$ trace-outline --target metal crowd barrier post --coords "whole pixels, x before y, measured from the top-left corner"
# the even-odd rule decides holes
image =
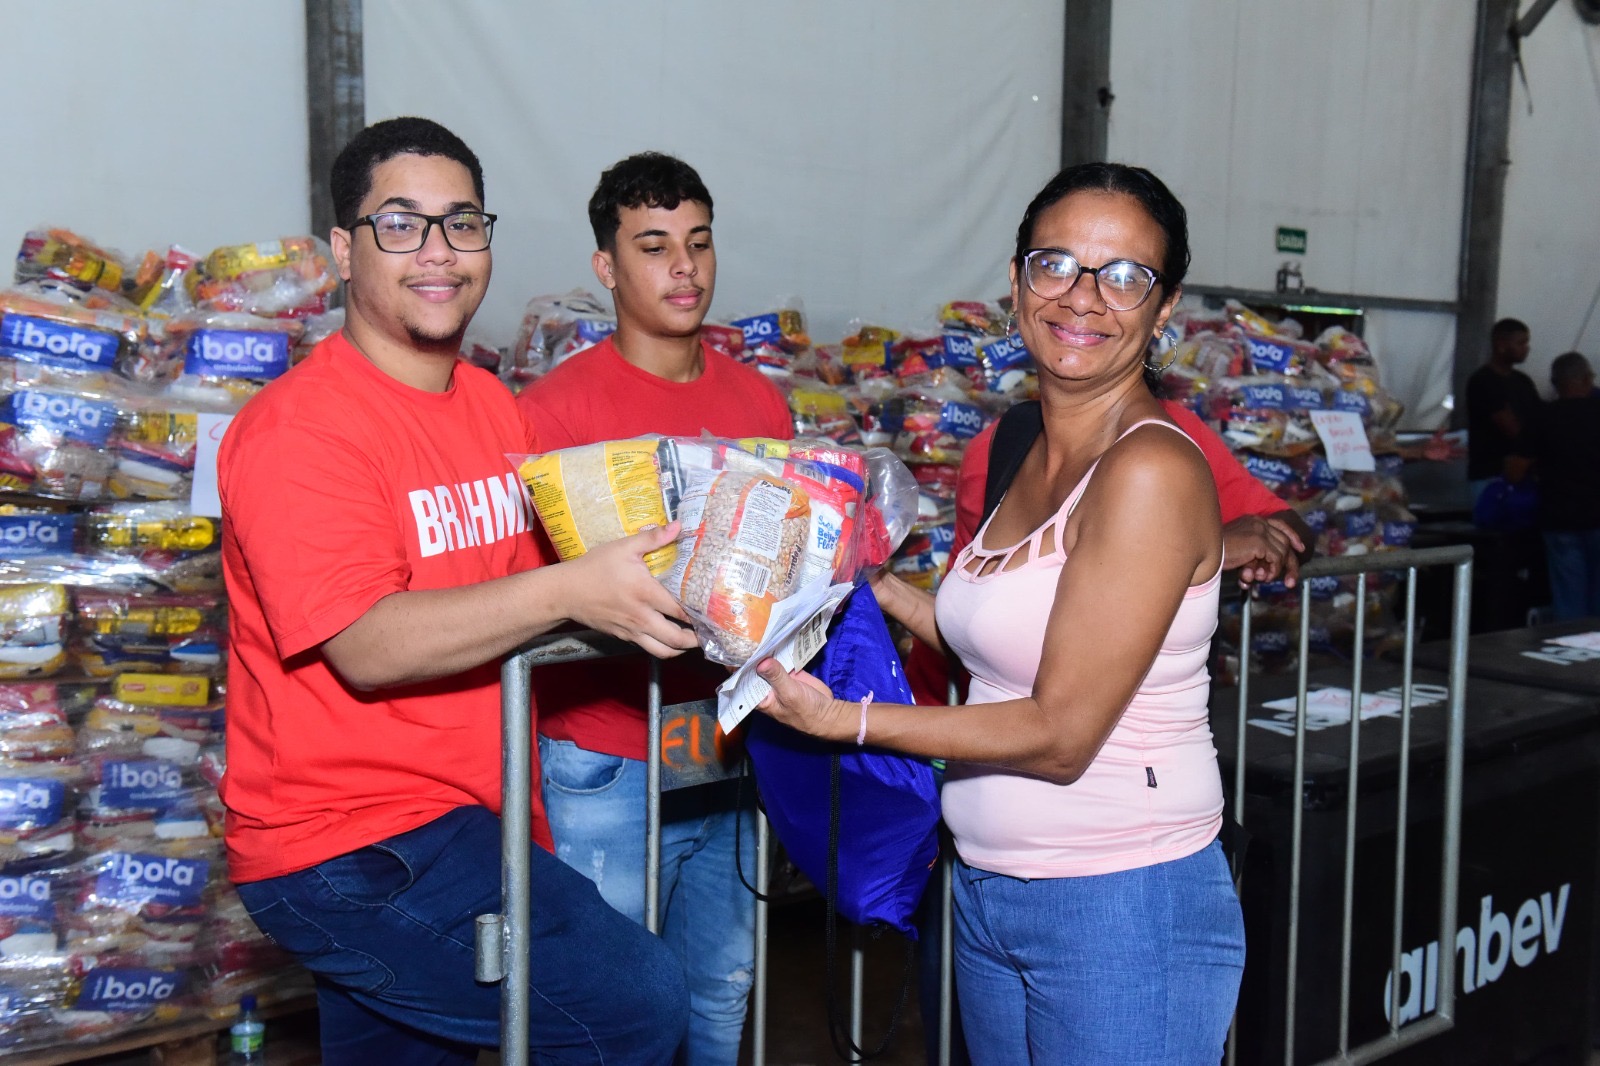
[[[660,932],[660,871],[661,795],[745,775],[748,762],[742,758],[733,766],[722,762],[715,740],[718,723],[715,699],[709,699],[661,707],[659,661],[651,660],[649,702],[649,742],[647,768],[647,822],[646,923],[652,932]],[[770,832],[765,816],[756,810],[755,875],[752,882],[757,894],[755,902],[754,973],[750,1011],[753,1041],[752,1066],[764,1066],[766,1049],[768,978],[768,936],[769,905],[766,900],[770,879]],[[667,760],[665,750],[683,747],[684,759]]]
[[[528,1066],[531,899],[530,872],[533,737],[530,711],[532,670],[538,666],[641,653],[633,644],[588,631],[541,637],[507,658],[502,667],[502,913],[477,916],[475,979],[501,985],[501,1060],[504,1066]],[[714,699],[662,708],[658,661],[652,660],[649,683],[646,836],[646,927],[653,933],[659,932],[661,793],[722,780],[743,772],[742,766],[728,768],[715,758],[700,760],[703,739],[715,749],[716,708]],[[759,895],[756,902],[755,977],[751,1009],[755,1041],[754,1066],[765,1066],[767,974],[767,904]],[[686,730],[690,756],[683,765],[667,765],[662,758],[663,720],[668,717]],[[769,883],[769,834],[765,818],[757,812],[756,889],[764,897]]]
[[[937,1061],[940,1066],[951,1066],[953,1051],[954,986],[953,895],[954,861],[953,843],[948,833],[941,828],[941,845],[940,868],[942,875],[942,888],[940,906],[940,973]],[[947,704],[954,705],[961,703],[959,688],[953,677],[947,685]]]
[[[477,979],[502,984],[502,1061],[508,1066],[527,1066],[530,893],[529,886],[532,732],[529,713],[532,669],[536,666],[636,653],[634,646],[592,633],[547,636],[508,658],[502,669],[503,757],[503,914],[478,916]],[[1407,570],[1406,627],[1402,679],[1402,754],[1392,950],[1395,972],[1399,972],[1400,919],[1405,891],[1405,824],[1409,786],[1409,738],[1417,570],[1429,566],[1453,565],[1454,577],[1440,887],[1440,943],[1447,943],[1456,924],[1466,672],[1466,636],[1470,613],[1471,548],[1447,547],[1313,561],[1301,570],[1301,577],[1358,575],[1359,604],[1365,605],[1366,573]],[[1455,954],[1440,952],[1437,1008],[1431,1017],[1402,1027],[1392,1020],[1388,1035],[1349,1049],[1350,945],[1353,934],[1353,866],[1357,796],[1361,677],[1358,655],[1352,678],[1352,736],[1341,933],[1343,947],[1339,1053],[1326,1064],[1370,1063],[1450,1028],[1454,1022]],[[661,755],[663,715],[670,713],[694,714],[715,725],[714,701],[661,708],[658,666],[653,665],[649,690],[646,923],[653,933],[659,926],[661,792],[725,778],[729,772],[707,771],[704,765],[686,775],[666,774]],[[945,878],[941,912],[941,974],[938,1061],[950,1063],[953,973],[952,858],[942,858]],[[1284,1062],[1293,1066],[1295,986],[1298,977],[1299,883],[1303,839],[1302,804],[1296,804],[1292,834],[1288,996]],[[1310,587],[1302,579],[1295,745],[1294,796],[1304,792]],[[752,1009],[756,1066],[765,1062],[767,979],[767,904],[756,900],[756,973]],[[1241,620],[1239,723],[1233,800],[1236,819],[1243,821],[1251,611],[1246,609]],[[863,1007],[863,953],[858,937],[852,942],[851,1038],[861,1046]],[[765,895],[769,876],[769,827],[758,821],[757,888]],[[1357,642],[1364,638],[1364,610],[1357,609]],[[1229,1062],[1236,1050],[1230,1033]]]
[[[1451,621],[1446,744],[1443,787],[1443,820],[1439,878],[1439,944],[1453,944],[1456,925],[1462,804],[1467,635],[1469,626],[1472,549],[1464,545],[1315,560],[1301,570],[1298,679],[1295,719],[1289,915],[1284,1064],[1293,1066],[1299,966],[1301,864],[1302,860],[1310,629],[1310,579],[1321,576],[1356,576],[1358,593],[1354,637],[1356,649],[1364,645],[1367,574],[1405,570],[1407,576],[1401,693],[1397,831],[1391,936],[1392,973],[1401,973],[1401,924],[1407,886],[1405,859],[1409,805],[1413,662],[1416,633],[1415,599],[1419,569],[1447,565],[1454,569]],[[1450,1029],[1455,1023],[1456,952],[1440,951],[1436,1009],[1430,1017],[1401,1026],[1398,1022],[1399,981],[1392,983],[1389,1033],[1353,1048],[1349,1046],[1351,987],[1363,655],[1355,654],[1352,670],[1350,765],[1348,770],[1341,917],[1341,968],[1338,1053],[1318,1065],[1371,1063]],[[1233,796],[1234,817],[1243,825],[1245,810],[1245,766],[1252,614],[1248,598],[1241,617],[1238,715]],[[1229,1037],[1227,1062],[1235,1063],[1237,1019]]]
[[[770,825],[762,814],[757,822],[756,886],[757,890],[755,927],[756,951],[754,984],[752,992],[752,1066],[765,1066],[767,1023],[766,1009],[769,989],[767,944],[768,940],[770,879]]]

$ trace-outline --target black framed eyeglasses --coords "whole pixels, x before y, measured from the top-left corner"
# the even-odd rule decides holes
[[[1070,290],[1082,273],[1094,277],[1101,298],[1108,308],[1118,311],[1132,311],[1141,305],[1149,296],[1157,282],[1164,280],[1160,271],[1132,260],[1114,260],[1096,268],[1084,266],[1067,250],[1056,248],[1034,248],[1023,255],[1023,275],[1030,290],[1043,300],[1058,300]]]
[[[371,225],[379,249],[392,253],[411,253],[420,250],[425,244],[433,226],[438,224],[449,247],[458,252],[475,252],[487,250],[490,245],[496,215],[480,211],[459,211],[443,215],[429,215],[412,212],[381,212],[358,218],[352,226]]]

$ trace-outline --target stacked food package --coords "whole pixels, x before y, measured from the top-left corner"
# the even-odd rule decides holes
[[[132,1028],[233,1011],[242,990],[270,997],[305,992],[307,978],[255,930],[227,879],[216,785],[222,775],[226,630],[217,520],[189,509],[203,415],[226,415],[288,367],[336,287],[326,247],[312,237],[217,249],[203,258],[174,248],[135,267],[67,230],[27,233],[18,254],[15,286],[0,293],[0,724],[0,1048],[102,1039]]]
[[[1166,395],[1188,404],[1230,444],[1245,467],[1296,511],[1316,534],[1321,557],[1407,546],[1416,521],[1406,508],[1393,435],[1402,408],[1380,385],[1377,361],[1358,335],[1334,326],[1310,341],[1293,318],[1274,321],[1233,301],[1214,311],[1185,304],[1172,319],[1180,341],[1162,380]],[[760,312],[704,327],[710,344],[765,371],[789,398],[797,436],[845,445],[889,447],[909,466],[921,491],[916,522],[891,563],[894,572],[922,587],[934,589],[944,572],[953,538],[956,473],[968,442],[1012,404],[1038,391],[1030,356],[998,305],[977,301],[947,302],[925,330],[903,330],[857,321],[838,344],[813,344],[798,300],[785,299]],[[616,320],[596,296],[578,290],[530,301],[513,355],[512,387],[520,387],[557,363],[611,335]],[[1253,606],[1253,654],[1262,669],[1288,668],[1297,654],[1299,593],[1278,582],[1259,588]],[[1319,578],[1309,582],[1312,600],[1311,646],[1318,655],[1349,656],[1356,612],[1356,579]],[[1318,411],[1348,412],[1374,462],[1371,470],[1335,469],[1314,421]],[[1393,636],[1391,578],[1368,578],[1365,608],[1369,648]],[[1235,669],[1240,605],[1230,601],[1219,634],[1220,667]]]
[[[730,439],[647,436],[514,457],[540,520],[561,560],[575,559],[596,547],[653,526],[681,523],[676,541],[645,556],[646,564],[685,610],[707,657],[734,670],[719,699],[719,717],[730,730],[749,709],[754,663],[768,655],[805,661],[817,649],[801,650],[824,628],[851,585],[882,566],[904,539],[917,513],[918,488],[903,464],[885,448],[858,449],[823,439]]]
[[[943,306],[926,331],[903,331],[862,322],[853,323],[850,334],[837,344],[813,345],[799,300],[779,299],[772,306],[725,323],[707,323],[702,334],[713,346],[764,371],[788,397],[797,437],[845,446],[888,448],[908,466],[920,488],[916,520],[892,563],[895,572],[924,588],[935,588],[944,570],[953,539],[956,472],[968,442],[1017,399],[1033,394],[1036,384],[1028,354],[998,306],[978,301],[954,301]],[[549,367],[610,335],[616,321],[593,295],[576,292],[530,300],[514,353],[513,387],[534,379]]]
[[[1334,325],[1310,342],[1292,317],[1274,322],[1231,300],[1221,310],[1181,312],[1173,318],[1183,337],[1162,382],[1168,394],[1186,401],[1230,445],[1247,469],[1298,513],[1315,535],[1318,557],[1362,554],[1409,546],[1417,521],[1407,508],[1394,432],[1403,408],[1381,385],[1377,360],[1359,336]],[[1394,616],[1395,576],[1383,573],[1368,576],[1362,598],[1356,577],[1320,577],[1305,582],[1310,596],[1309,650],[1316,657],[1348,660],[1354,653],[1355,618],[1362,613],[1367,655],[1404,635]],[[1298,663],[1301,591],[1279,581],[1260,587],[1251,601],[1251,657],[1256,670],[1287,670]],[[1225,678],[1236,670],[1242,600],[1227,599],[1219,635],[1219,674]],[[1337,440],[1339,431],[1322,412],[1338,412],[1356,445],[1353,457],[1329,453],[1325,433]]]

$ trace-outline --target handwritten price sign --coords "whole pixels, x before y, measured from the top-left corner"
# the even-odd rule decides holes
[[[1326,450],[1329,465],[1337,470],[1368,472],[1375,471],[1375,463],[1360,416],[1352,411],[1310,411],[1310,416]]]
[[[223,436],[232,420],[232,415],[200,413],[198,417],[198,437],[190,505],[192,512],[197,515],[221,518],[222,512],[217,481],[217,454]]]

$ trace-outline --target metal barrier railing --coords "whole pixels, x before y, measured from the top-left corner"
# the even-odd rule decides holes
[[[1440,951],[1437,1008],[1429,1018],[1399,1025],[1402,919],[1406,897],[1406,854],[1410,795],[1413,659],[1416,634],[1417,573],[1421,568],[1453,567],[1441,847],[1438,889],[1440,944],[1454,944],[1458,898],[1466,678],[1466,640],[1469,628],[1472,549],[1463,545],[1313,560],[1301,569],[1293,774],[1288,915],[1288,951],[1283,1063],[1294,1066],[1299,965],[1301,872],[1304,837],[1308,687],[1311,610],[1311,578],[1356,576],[1357,588],[1353,640],[1349,752],[1340,935],[1341,963],[1337,1054],[1318,1065],[1371,1063],[1448,1030],[1455,1023],[1455,951]],[[1405,627],[1402,660],[1399,760],[1391,945],[1389,1032],[1354,1048],[1350,1047],[1351,961],[1354,932],[1354,906],[1363,666],[1368,575],[1401,571],[1406,573]],[[1241,613],[1238,712],[1233,790],[1233,817],[1244,824],[1247,720],[1249,709],[1249,658],[1252,641],[1250,600]],[[1230,1032],[1227,1061],[1232,1066],[1237,1056],[1236,1032]]]
[[[501,984],[501,1061],[507,1066],[526,1066],[528,1061],[531,901],[530,872],[533,735],[531,714],[532,671],[540,666],[643,653],[630,643],[589,631],[555,634],[536,640],[507,659],[502,668],[502,912],[477,916],[476,980]],[[743,772],[743,767],[693,760],[683,767],[667,766],[662,756],[663,722],[668,716],[681,716],[694,736],[709,735],[716,729],[716,705],[714,699],[662,707],[659,661],[651,659],[647,697],[647,765],[645,927],[652,933],[660,933],[661,803],[662,793],[724,780]],[[766,819],[757,813],[755,955],[751,1014],[754,1040],[754,1066],[764,1066],[768,983],[767,939],[770,835]]]
[[[1458,894],[1466,671],[1466,639],[1470,613],[1471,547],[1455,546],[1316,560],[1301,569],[1298,679],[1295,721],[1287,995],[1283,1062],[1294,1066],[1296,991],[1299,974],[1300,872],[1302,859],[1310,634],[1310,578],[1355,575],[1357,582],[1354,646],[1364,647],[1367,580],[1372,573],[1406,572],[1405,634],[1402,657],[1400,770],[1391,948],[1393,974],[1401,973],[1401,923],[1406,891],[1405,853],[1410,781],[1410,739],[1417,572],[1422,568],[1454,567],[1439,893],[1440,943],[1453,943]],[[478,916],[477,980],[502,983],[502,1063],[523,1066],[528,1062],[531,799],[532,726],[529,713],[532,671],[536,666],[639,653],[632,644],[588,632],[545,636],[507,659],[503,668],[503,913]],[[1449,1029],[1454,1024],[1455,952],[1440,952],[1437,1007],[1429,1018],[1399,1025],[1400,981],[1392,983],[1389,1033],[1353,1048],[1349,1047],[1356,838],[1362,686],[1362,654],[1353,655],[1351,725],[1341,918],[1342,957],[1338,1054],[1317,1065],[1370,1063]],[[648,698],[646,926],[659,931],[661,793],[728,777],[732,774],[664,775],[661,750],[663,718],[670,714],[695,714],[715,724],[714,700],[662,708],[658,665],[652,660]],[[937,1061],[943,1066],[952,1062],[953,974],[952,856],[946,847],[939,862],[944,884],[940,906],[940,975]],[[768,905],[758,896],[755,925],[755,971],[751,1010],[754,1066],[765,1066],[768,985]],[[1244,823],[1251,612],[1247,606],[1241,617],[1238,720],[1233,797],[1234,817]],[[852,939],[849,1025],[851,1041],[862,1047],[865,956],[860,935]],[[757,815],[756,887],[761,896],[769,894],[770,832],[764,816]],[[1230,1032],[1227,1062],[1236,1062],[1236,1041]]]

